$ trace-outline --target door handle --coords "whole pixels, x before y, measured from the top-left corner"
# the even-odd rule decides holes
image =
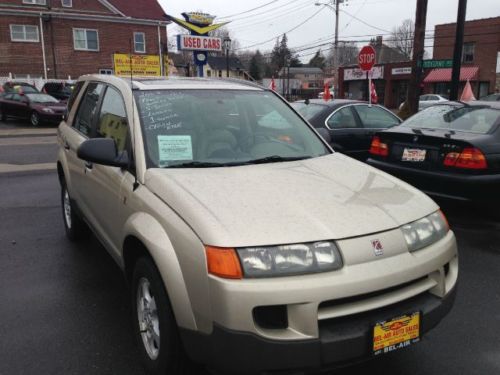
[[[85,168],[91,170],[93,168],[93,164],[90,162],[86,161],[85,164]]]
[[[64,146],[63,146],[65,150],[70,150],[70,146],[68,142],[65,141],[64,144]]]

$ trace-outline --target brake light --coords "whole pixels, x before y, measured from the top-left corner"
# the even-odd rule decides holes
[[[469,169],[487,169],[487,163],[486,159],[484,155],[479,149],[475,148],[464,148],[461,153],[455,152],[451,152],[446,155],[444,161],[444,165],[450,167],[462,168]]]
[[[374,136],[372,140],[371,146],[369,151],[371,155],[388,156],[389,152],[389,149],[387,144],[382,142],[378,136]]]

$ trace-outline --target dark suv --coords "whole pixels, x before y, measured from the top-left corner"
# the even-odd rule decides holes
[[[48,82],[42,87],[42,92],[46,93],[54,97],[59,100],[63,101],[67,101],[71,95],[75,86],[75,83],[61,82]]]

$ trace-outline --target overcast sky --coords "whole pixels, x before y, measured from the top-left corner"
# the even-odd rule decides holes
[[[207,0],[202,1],[196,0],[159,0],[167,14],[180,17],[183,11],[201,11],[218,16],[216,22],[232,20],[228,25],[232,38],[236,38],[243,48],[265,51],[272,49],[277,36],[296,27],[296,29],[287,33],[289,47],[301,49],[332,40],[334,33],[334,12],[328,7],[314,5],[315,0],[259,0],[251,1]],[[416,0],[344,0],[340,7],[339,40],[351,40],[362,41],[378,35],[388,34],[394,26],[399,25],[403,20],[415,17]],[[455,22],[457,16],[458,0],[429,0],[427,19],[428,38],[425,46],[432,46],[433,42],[432,37],[434,26],[438,24]],[[500,0],[468,0],[467,20],[500,16]],[[299,52],[303,60],[308,60],[317,49]],[[177,26],[170,25],[169,36],[176,34]],[[250,10],[262,6],[260,9]],[[326,45],[323,49],[330,48]],[[305,21],[304,25],[298,26]]]

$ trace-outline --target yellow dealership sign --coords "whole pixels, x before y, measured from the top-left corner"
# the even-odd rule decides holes
[[[113,57],[115,75],[125,77],[131,77],[131,67],[132,69],[132,76],[161,76],[161,72],[160,57],[157,55],[141,55],[119,54],[114,54]]]

